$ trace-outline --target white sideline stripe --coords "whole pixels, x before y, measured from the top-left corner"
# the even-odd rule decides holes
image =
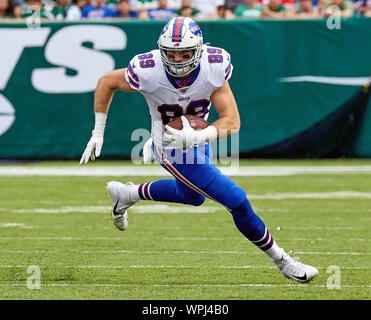
[[[159,251],[153,250],[145,251],[123,250],[113,250],[109,251],[105,250],[100,251],[98,250],[85,250],[83,251],[79,251],[76,253],[89,254],[94,254],[101,253],[109,254],[113,253],[134,254],[236,254],[257,255],[261,255],[261,252],[234,251],[197,251],[181,250]],[[319,252],[311,252],[293,251],[292,255],[298,254],[309,255],[370,255],[371,252],[331,252],[327,251]],[[66,252],[64,251],[53,251],[55,250],[46,251],[42,250],[30,251],[17,250],[13,251],[9,250],[6,250],[1,252],[14,253],[47,253]],[[75,239],[73,240],[87,240],[85,239]],[[29,238],[30,241],[35,238]],[[41,239],[44,240],[45,238]],[[118,239],[122,240],[121,238]]]
[[[313,255],[370,255],[371,253],[371,252],[305,252],[297,251],[293,253],[296,254]]]
[[[36,237],[29,237],[31,236],[25,237],[1,236],[0,241],[3,240],[46,240],[79,241],[98,241],[103,240],[112,241],[116,240],[123,241],[127,241],[129,240],[122,237],[90,237],[86,238],[80,237],[54,237],[50,236]],[[162,237],[161,240],[176,241],[225,241],[226,239],[233,240],[241,240],[241,237],[226,237],[220,238],[214,237],[188,237],[190,238],[182,237]],[[322,239],[309,239],[303,238],[283,239],[277,238],[277,240],[282,241],[332,241],[334,240]],[[370,241],[370,239],[348,239],[349,241],[353,240],[358,241]],[[142,240],[154,240],[151,238],[142,238]],[[178,252],[184,252],[180,251]],[[185,252],[189,251],[184,251]]]
[[[239,266],[225,266],[221,265],[217,266],[196,266],[188,265],[190,266],[178,265],[159,265],[155,266],[143,265],[121,265],[117,266],[107,265],[79,265],[75,266],[71,265],[46,265],[38,267],[42,268],[67,268],[90,269],[123,269],[127,268],[142,269],[156,269],[160,268],[181,269],[202,269],[206,268],[219,269],[277,269],[276,266],[251,265]],[[364,267],[342,266],[337,266],[342,269],[346,269],[365,270],[370,269],[370,267]],[[0,268],[28,268],[28,265],[0,265]],[[328,268],[328,266],[317,266],[317,268],[322,269]]]
[[[25,225],[27,224],[21,223],[0,223],[0,228],[8,228],[13,227],[25,229],[33,229],[38,227],[30,226]]]
[[[42,254],[49,253],[47,254],[56,253],[84,254],[88,254],[107,253],[107,254],[114,253],[121,253],[154,254],[169,253],[174,254],[178,253],[201,254],[206,254],[204,253],[211,254],[255,254],[255,253],[232,251],[190,251],[186,250],[178,251],[140,251],[120,250],[116,250],[106,251],[108,250],[101,251],[97,250],[93,251],[89,251],[83,250],[84,251],[58,250],[1,250],[0,252],[7,253],[15,254],[19,253],[28,254]],[[315,239],[300,238],[286,239],[276,238],[277,241],[315,241],[313,242],[320,241],[335,241],[332,239],[325,239],[321,238]],[[350,241],[371,241],[371,239],[347,239]]]
[[[317,238],[296,238],[288,239],[274,238],[278,241],[315,241],[329,241],[333,242],[334,240],[335,239]],[[371,239],[359,238],[349,238],[348,241],[371,241]]]
[[[280,83],[281,82],[313,82],[318,83],[338,85],[353,86],[362,86],[367,84],[371,82],[371,77],[334,77],[322,76],[302,75],[304,76],[299,76],[279,78]]]
[[[279,230],[351,230],[355,229],[353,227],[349,227],[345,226],[346,227],[323,227],[317,226],[319,227],[283,227]]]
[[[257,252],[235,251],[186,251],[188,250],[180,251],[138,251],[122,250],[117,251],[112,251],[112,253],[129,253],[140,254],[144,253],[149,254],[160,254],[164,253],[177,254],[175,253],[182,254],[235,254],[260,255],[262,252]],[[371,252],[299,252],[295,251],[297,252],[293,252],[293,255],[297,254],[310,255],[370,255]],[[82,251],[82,253],[98,253],[95,251]],[[106,252],[105,250],[101,253]]]
[[[115,240],[121,240],[121,241],[125,238],[119,237],[92,237],[88,238],[72,237],[50,237],[46,236],[44,237],[0,237],[0,240],[74,240],[83,241],[102,240],[106,240],[110,241]]]
[[[345,191],[340,191],[336,192],[323,192],[301,193],[277,193],[261,195],[247,195],[248,198],[253,199],[276,199],[280,200],[283,199],[335,199],[356,198],[360,198],[371,199],[371,192],[367,192]]]
[[[248,199],[269,199],[273,200],[290,199],[335,199],[358,198],[371,199],[371,192],[341,191],[335,192],[324,192],[302,193],[273,193],[261,195],[251,194],[246,195]],[[133,206],[130,210],[139,214],[150,213],[162,213],[166,214],[185,213],[211,213],[219,211],[225,211],[224,207],[218,206],[188,206],[184,205],[180,206],[172,206],[165,204],[152,204],[150,205],[139,205]],[[4,211],[18,213],[70,213],[72,212],[103,213],[111,211],[111,206],[66,206],[58,208],[45,208],[23,209],[0,208],[0,211]]]
[[[148,166],[133,165],[127,166],[66,166],[53,167],[31,166],[6,166],[0,166],[0,176],[120,176],[172,176],[168,172],[161,167],[152,165]],[[356,173],[371,174],[371,165],[330,166],[291,166],[287,165],[285,166],[233,166],[229,167],[217,166],[223,173],[230,176],[283,176],[301,174],[354,174]]]
[[[225,211],[224,207],[210,206],[200,206],[198,207],[182,205],[184,206],[172,206],[164,204],[153,204],[149,205],[137,205],[130,208],[130,212],[135,212],[136,214],[155,213],[171,214],[184,213],[211,213],[219,211]],[[92,213],[100,213],[102,214],[110,212],[113,208],[110,206],[64,206],[66,207],[54,208],[45,208],[23,209],[18,209],[0,208],[0,211],[5,211],[15,213],[73,213],[77,212]]]
[[[55,283],[53,284],[41,284],[40,287],[118,287],[122,288],[129,287],[189,287],[233,287],[231,288],[240,287],[265,287],[269,288],[280,287],[288,287],[309,288],[317,287],[320,288],[327,288],[327,285],[311,284],[250,284],[252,283],[244,284],[109,284],[105,283],[89,284],[69,284]],[[367,285],[343,285],[337,290],[353,288],[371,288],[371,285],[365,284]],[[27,287],[25,283],[14,283],[12,284],[0,284],[0,287]]]

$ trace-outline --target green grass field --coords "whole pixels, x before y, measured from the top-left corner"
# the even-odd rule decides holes
[[[249,176],[232,177],[245,190],[256,212],[263,220],[278,244],[287,251],[293,250],[292,256],[300,256],[300,261],[316,266],[320,272],[317,278],[308,284],[299,284],[284,277],[266,255],[244,238],[237,230],[229,212],[219,205],[208,200],[200,207],[142,201],[129,210],[129,228],[123,232],[116,230],[110,218],[110,200],[105,194],[106,182],[112,180],[142,182],[161,179],[161,177],[57,176],[0,176],[0,299],[122,299],[126,300],[167,299],[210,299],[215,300],[244,299],[371,299],[371,258],[370,241],[371,193],[371,173],[347,173],[338,174],[303,174],[279,176]],[[244,161],[243,164],[277,165],[343,165],[371,165],[371,161],[329,161],[282,161]],[[30,266],[40,267],[40,289],[28,289],[27,281],[34,273],[26,273]],[[339,269],[340,288],[331,288],[332,268]],[[65,166],[67,163],[51,162],[40,166]],[[110,166],[126,163],[108,162]],[[67,162],[71,166],[79,166],[74,162]],[[98,160],[97,165],[108,164]]]

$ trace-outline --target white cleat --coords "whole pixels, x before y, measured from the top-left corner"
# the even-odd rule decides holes
[[[112,181],[107,184],[106,190],[108,194],[111,198],[113,207],[111,215],[114,224],[119,230],[123,231],[127,228],[128,224],[128,216],[127,209],[138,201],[131,200],[130,195],[129,189],[134,187],[133,183],[129,182],[125,184],[116,181]]]
[[[280,270],[283,275],[290,279],[303,283],[308,282],[318,275],[318,269],[316,268],[299,262],[297,257],[292,258],[290,255],[291,251],[288,253],[282,250],[283,254],[282,259],[274,261]]]

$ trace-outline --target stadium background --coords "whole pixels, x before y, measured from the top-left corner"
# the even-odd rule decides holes
[[[205,40],[213,46],[226,48],[230,52],[234,69],[230,82],[238,103],[242,121],[240,136],[240,154],[245,157],[304,158],[341,157],[371,157],[371,110],[367,85],[371,72],[371,60],[369,56],[371,49],[371,18],[350,18],[341,20],[340,29],[329,29],[325,19],[305,20],[233,20],[199,21]],[[39,28],[29,28],[23,23],[0,23],[0,45],[2,73],[0,77],[0,158],[27,159],[79,158],[93,127],[93,100],[96,83],[102,74],[115,68],[124,68],[135,54],[143,53],[156,48],[156,41],[164,21],[135,21],[105,22],[42,23]],[[132,141],[131,134],[137,128],[150,129],[150,116],[144,99],[140,94],[119,93],[115,95],[108,122],[102,158],[130,158],[130,152],[139,141]],[[216,114],[212,112],[209,120],[213,120]]]

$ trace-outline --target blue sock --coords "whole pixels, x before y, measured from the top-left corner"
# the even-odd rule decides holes
[[[270,249],[274,243],[273,237],[271,237],[264,223],[254,212],[251,206],[249,201],[246,199],[242,204],[232,210],[231,212],[233,216],[234,222],[238,229],[245,237],[251,241],[257,246],[264,251]]]

